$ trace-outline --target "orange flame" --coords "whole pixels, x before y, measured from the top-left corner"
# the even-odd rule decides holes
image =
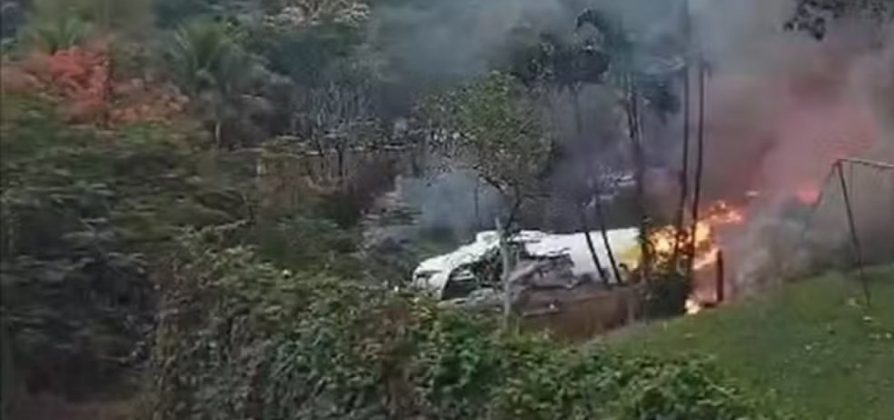
[[[695,254],[692,263],[694,272],[699,272],[710,268],[717,264],[720,253],[720,246],[717,241],[717,232],[720,228],[742,224],[746,219],[746,214],[741,210],[721,200],[713,203],[704,211],[704,215],[695,224],[694,234],[691,226],[686,228],[680,233],[675,226],[668,226],[653,232],[649,237],[658,262],[669,262],[676,248],[682,255],[690,246],[694,248]],[[687,300],[686,309],[688,314],[697,314],[702,308],[701,304],[694,295]]]
[[[819,200],[820,194],[820,190],[817,186],[813,185],[804,185],[796,191],[795,195],[800,202],[806,205],[814,204]]]
[[[682,232],[678,232],[675,226],[667,226],[652,233],[650,239],[655,253],[659,259],[669,259],[677,245],[679,251],[694,244],[695,252],[695,259],[692,265],[696,271],[706,268],[716,263],[720,249],[716,242],[715,233],[717,229],[726,226],[742,224],[745,220],[745,215],[743,211],[734,207],[723,201],[717,201],[707,208],[704,216],[695,224],[694,237],[690,242],[691,231],[688,227]]]

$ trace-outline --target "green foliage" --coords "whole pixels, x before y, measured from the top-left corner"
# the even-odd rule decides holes
[[[244,81],[245,55],[234,38],[232,30],[225,24],[209,21],[196,21],[178,29],[170,43],[167,54],[177,82],[181,89],[188,94],[196,96],[203,92],[216,90],[226,94],[240,87],[238,83]]]
[[[442,132],[443,151],[449,157],[471,166],[482,178],[496,188],[513,204],[537,194],[553,148],[552,137],[542,112],[529,92],[511,76],[500,73],[492,73],[487,77],[455,91],[431,98],[423,106],[422,113]]]
[[[166,53],[167,58],[179,87],[192,98],[194,108],[208,124],[216,143],[221,147],[224,142],[224,130],[234,134],[228,140],[229,144],[246,141],[251,137],[261,137],[254,128],[251,119],[255,114],[266,111],[267,103],[263,97],[254,94],[254,87],[267,72],[253,56],[240,46],[238,32],[232,27],[224,23],[202,20],[196,20],[178,29],[170,41]]]
[[[159,403],[156,414],[164,418],[286,418],[300,416],[301,410],[314,419],[328,410],[346,413],[356,409],[378,384],[370,368],[351,347],[350,332],[362,328],[359,309],[376,296],[358,285],[317,275],[293,274],[259,262],[247,248],[236,248],[210,253],[201,234],[192,234],[186,238],[174,264],[171,277],[164,287],[163,317],[157,336]],[[365,328],[372,331],[374,314],[365,314]]]
[[[284,270],[260,261],[251,248],[226,246],[234,235],[228,229],[210,229],[185,235],[175,255],[166,281],[155,355],[158,372],[155,391],[155,417],[162,419],[219,419],[404,418],[416,416],[449,419],[486,418],[738,419],[758,418],[746,396],[727,386],[708,365],[691,361],[681,362],[614,356],[597,349],[573,350],[552,342],[547,337],[526,335],[499,336],[492,320],[438,309],[424,300],[392,293],[382,287],[310,272]]]
[[[27,30],[25,36],[27,40],[41,50],[51,54],[77,46],[81,45],[91,33],[93,29],[91,25],[75,15],[65,15],[51,20],[47,19],[37,20],[31,23]]]
[[[176,137],[156,127],[134,127],[106,135],[64,126],[46,103],[5,94],[0,131],[4,158],[0,167],[2,227],[2,264],[0,268],[3,324],[9,330],[17,380],[36,391],[44,390],[79,395],[116,387],[123,372],[142,363],[148,355],[148,339],[154,322],[155,294],[149,271],[165,245],[184,225],[217,224],[241,217],[240,208],[208,208],[197,199],[211,187],[193,179],[188,149],[176,141]]]
[[[182,25],[187,21],[198,17],[216,14],[227,11],[225,7],[230,3],[238,3],[234,2],[207,0],[155,0],[153,6],[154,11],[158,19],[158,25],[164,28],[175,28]]]
[[[322,84],[328,80],[329,72],[342,61],[348,59],[362,40],[362,32],[355,26],[342,23],[329,22],[321,24],[303,27],[282,26],[271,24],[261,25],[253,30],[251,36],[247,41],[251,49],[262,55],[269,64],[271,70],[288,77],[300,86],[313,86]]]
[[[146,277],[146,263],[139,253],[124,251],[122,233],[112,224],[113,210],[121,198],[113,188],[113,158],[100,151],[81,159],[78,146],[89,136],[68,132],[57,132],[61,128],[44,107],[34,104],[17,109],[8,108],[10,98],[4,98],[4,112],[3,137],[4,155],[2,167],[3,190],[1,204],[3,229],[2,262],[0,269],[4,326],[10,331],[17,376],[31,387],[69,393],[83,393],[115,380],[122,367],[132,365],[146,357],[146,338],[152,322],[152,288]]]
[[[145,361],[156,312],[155,279],[172,248],[172,241],[184,227],[215,226],[245,220],[234,243],[256,243],[263,258],[293,270],[355,274],[366,270],[355,256],[357,240],[354,231],[346,230],[318,215],[321,200],[309,193],[287,208],[278,203],[268,203],[250,190],[256,187],[255,161],[236,156],[208,156],[194,151],[181,135],[152,125],[132,126],[110,133],[67,127],[46,102],[6,94],[3,101],[0,146],[3,150],[0,219],[3,231],[1,276],[4,337],[9,330],[17,383],[64,393],[93,393],[118,385],[121,374]],[[11,368],[4,358],[4,373]]]
[[[650,318],[668,318],[686,314],[686,302],[692,291],[692,284],[690,279],[682,272],[665,267],[666,264],[659,264],[657,272],[653,273],[653,278],[645,284],[645,295],[644,304],[646,316]]]
[[[293,270],[320,271],[342,270],[346,272],[351,266],[352,259],[349,255],[358,251],[356,234],[339,226],[334,221],[302,215],[294,215],[264,224],[259,225],[253,234],[255,238],[251,242],[258,244],[259,254],[285,268]]]
[[[48,25],[58,25],[62,22],[70,21],[87,23],[94,28],[109,32],[136,37],[145,37],[151,28],[153,18],[151,7],[152,0],[34,0],[31,9],[31,19],[37,27],[44,27]]]
[[[641,325],[608,338],[608,345],[615,351],[630,355],[647,354],[688,358],[709,355],[742,388],[766,393],[769,398],[759,404],[794,414],[797,419],[852,419],[887,420],[894,411],[894,401],[887,397],[894,392],[890,374],[894,368],[894,306],[881,304],[894,298],[894,264],[867,271],[873,302],[872,308],[864,305],[862,288],[857,273],[833,272],[776,287],[772,293],[689,317]]]

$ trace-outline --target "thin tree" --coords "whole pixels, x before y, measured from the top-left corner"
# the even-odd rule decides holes
[[[618,264],[615,257],[613,249],[608,236],[607,226],[603,206],[601,199],[601,189],[598,185],[594,193],[594,197],[593,202],[597,220],[603,242],[615,280],[619,284],[625,283],[621,275]]]
[[[591,233],[591,229],[588,222],[588,218],[585,210],[586,206],[582,204],[578,204],[577,208],[579,220],[582,227],[584,236],[591,258],[598,273],[604,285],[609,286],[609,281],[604,268],[598,256]]]
[[[596,250],[588,220],[588,216],[586,210],[587,205],[586,200],[576,200],[579,222],[593,263],[599,275],[601,280],[607,288],[610,284],[609,279]],[[583,118],[580,103],[580,96],[581,83],[572,83],[569,88],[572,99],[572,105],[574,110],[574,114],[576,134],[579,137],[583,135]],[[601,218],[601,214],[597,214],[597,223],[600,227],[603,237],[606,235],[604,228],[605,224]],[[605,245],[608,249],[611,245],[605,240]]]
[[[704,167],[705,141],[705,113],[706,91],[706,68],[703,58],[699,56],[698,69],[699,73],[698,80],[698,117],[696,162],[695,183],[691,217],[692,223],[687,257],[689,262],[687,270],[687,274],[691,276],[693,271],[695,248],[695,240],[699,217],[700,203],[702,192],[702,186]]]
[[[684,0],[683,24],[685,52],[684,57],[685,62],[683,72],[683,144],[681,170],[679,176],[680,197],[675,222],[675,234],[674,246],[671,261],[671,268],[677,270],[679,259],[685,236],[684,226],[685,222],[686,205],[689,194],[690,131],[691,103],[691,60],[689,48],[691,43],[691,19],[688,0]]]
[[[673,95],[668,92],[668,83],[651,83],[655,78],[666,79],[678,71],[676,65],[664,66],[657,72],[651,71],[647,73],[636,66],[634,56],[640,47],[626,31],[620,21],[594,9],[588,9],[579,15],[577,21],[578,28],[588,24],[599,30],[602,36],[602,51],[608,58],[611,64],[604,82],[611,83],[621,92],[619,100],[626,116],[628,136],[632,153],[636,188],[636,210],[639,221],[641,264],[642,275],[645,279],[650,279],[653,262],[652,248],[650,242],[650,221],[648,213],[645,192],[645,173],[646,161],[643,131],[644,106],[648,104],[657,112],[665,113],[674,109],[673,102],[665,100]],[[661,99],[655,101],[653,96]]]
[[[514,77],[501,73],[492,73],[487,77],[445,94],[429,98],[423,105],[421,111],[439,132],[440,153],[447,159],[474,171],[480,179],[498,191],[507,207],[503,217],[497,217],[495,223],[500,236],[504,293],[508,295],[510,291],[509,283],[514,261],[511,254],[512,232],[522,205],[526,200],[536,197],[541,189],[541,180],[552,153],[553,143],[551,132],[533,95]],[[504,315],[508,320],[510,315],[507,303]]]
[[[251,55],[239,47],[226,25],[214,22],[198,21],[179,28],[168,44],[166,54],[172,69],[179,88],[192,99],[194,106],[204,113],[206,122],[210,125],[215,144],[222,148],[224,144],[223,134],[225,125],[234,129],[250,124],[249,116],[256,110],[264,108],[266,101],[259,96],[250,94],[249,87],[260,74],[261,67]]]

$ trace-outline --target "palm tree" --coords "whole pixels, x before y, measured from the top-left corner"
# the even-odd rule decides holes
[[[113,32],[117,35],[144,36],[152,26],[151,0],[33,0],[30,9],[30,20],[37,31],[41,32],[45,36],[52,34],[56,35],[56,40],[70,40],[85,36],[89,29],[97,29],[107,34]],[[63,48],[67,45],[63,42]]]
[[[223,143],[223,128],[225,124],[244,122],[250,107],[258,103],[258,97],[249,94],[251,85],[256,80],[261,69],[256,60],[239,46],[227,26],[218,22],[197,21],[181,27],[172,38],[167,53],[177,84],[205,112],[210,123],[215,143],[220,147]]]
[[[220,23],[205,21],[197,21],[184,26],[177,30],[167,51],[175,77],[181,89],[191,95],[196,95],[203,91],[230,85],[232,84],[224,78],[231,73],[226,67],[236,62],[233,56],[238,55],[238,47],[232,39],[227,27]]]
[[[92,26],[83,20],[73,15],[64,15],[56,18],[47,18],[35,20],[31,26],[26,36],[32,42],[41,50],[47,53],[51,54],[77,46],[83,43],[92,31]]]

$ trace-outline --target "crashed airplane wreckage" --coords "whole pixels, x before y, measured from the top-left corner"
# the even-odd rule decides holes
[[[626,278],[618,279],[607,269],[602,275],[597,269],[583,233],[563,234],[551,234],[538,231],[521,231],[510,238],[509,245],[516,258],[514,270],[510,274],[509,289],[514,307],[543,307],[532,301],[545,301],[547,306],[555,307],[561,301],[574,300],[606,289],[607,285],[603,283],[603,274],[610,285],[626,282]],[[478,233],[475,241],[452,252],[423,261],[413,273],[413,286],[426,292],[446,305],[453,305],[469,309],[484,310],[500,307],[502,300],[500,245],[499,235],[495,230]],[[629,275],[628,267],[636,267],[639,247],[638,240],[639,230],[632,228],[607,231],[608,242],[617,258],[622,278]],[[609,261],[608,252],[603,243],[594,244],[597,257],[602,261]],[[601,232],[593,232],[594,237]]]

